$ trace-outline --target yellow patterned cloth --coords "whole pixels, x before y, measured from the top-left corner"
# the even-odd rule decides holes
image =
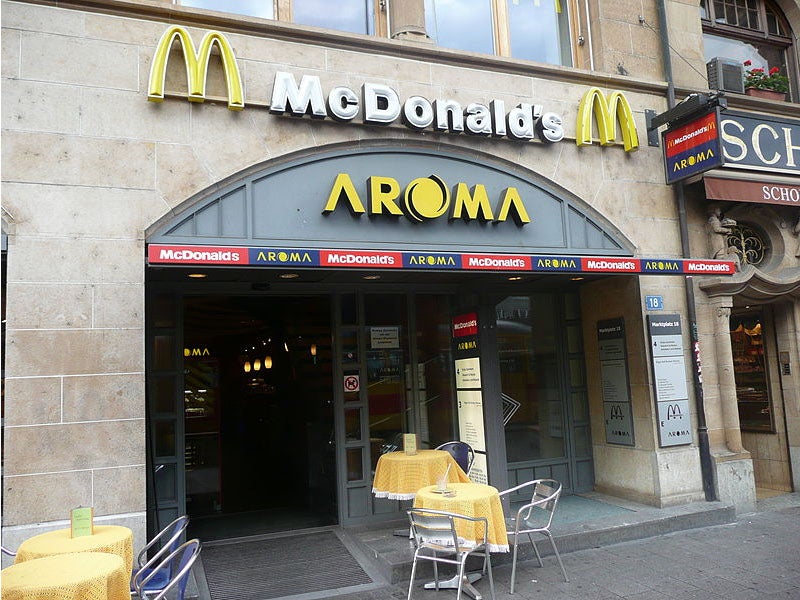
[[[130,572],[133,565],[133,538],[132,531],[127,527],[108,525],[104,526],[95,525],[92,535],[70,538],[70,529],[63,529],[36,535],[24,541],[18,548],[15,563],[19,563],[52,555],[59,554],[82,552],[101,552],[114,554],[119,556]]]
[[[470,482],[469,478],[459,466],[448,452],[440,450],[420,450],[414,455],[408,455],[401,451],[389,453],[381,455],[377,464],[373,482],[372,490],[376,497],[400,500],[408,500],[413,499],[418,489],[438,482],[439,478],[443,476],[449,465],[448,482]]]
[[[509,548],[503,510],[498,490],[492,486],[474,483],[453,483],[448,485],[448,489],[456,494],[452,496],[446,496],[436,492],[437,486],[433,485],[418,490],[414,503],[414,508],[425,508],[455,513],[471,517],[487,517],[489,530],[487,534],[489,550],[493,552],[508,552]],[[481,523],[475,523],[459,522],[457,531],[458,535],[466,540],[481,541],[483,533]]]
[[[12,565],[2,570],[2,600],[130,600],[130,571],[125,565],[122,558],[114,554],[94,552],[80,552],[82,553],[61,554],[34,559]]]

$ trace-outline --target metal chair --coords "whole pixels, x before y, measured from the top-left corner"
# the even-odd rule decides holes
[[[515,517],[506,518],[507,535],[514,537],[510,594],[514,592],[519,536],[523,534],[527,536],[532,545],[540,566],[544,566],[540,554],[531,534],[537,533],[543,535],[549,539],[563,574],[565,582],[569,582],[563,563],[550,530],[562,488],[561,482],[551,479],[539,479],[530,481],[500,492],[500,497],[517,492],[522,489],[532,486],[532,493],[530,502],[525,504],[518,509]]]
[[[494,600],[495,596],[489,549],[487,545],[488,521],[486,517],[469,517],[464,515],[429,509],[413,508],[408,511],[412,536],[416,547],[414,555],[407,599],[411,600],[413,586],[418,561],[425,560],[433,562],[435,590],[439,591],[438,563],[458,565],[458,590],[456,600],[460,600],[465,581],[465,564],[469,555],[484,556],[483,573],[488,572],[491,597]],[[457,534],[458,523],[467,523],[472,526],[479,522],[482,526],[482,538],[476,541],[466,540]]]
[[[16,557],[16,552],[13,551],[9,549],[4,546],[0,546],[0,551],[5,555],[12,557]]]
[[[161,560],[153,569],[147,571],[141,570],[133,577],[134,590],[137,597],[142,600],[162,600],[170,593],[170,600],[184,600],[185,592],[190,572],[201,550],[201,545],[199,539],[193,539],[184,543]],[[157,574],[162,572],[170,572],[170,577],[163,589],[155,590],[150,590],[148,586]]]
[[[184,515],[177,518],[157,533],[138,554],[131,578],[131,594],[135,594],[134,580],[138,574],[144,572],[142,578],[146,577],[152,570],[152,576],[147,579],[147,592],[156,593],[167,585],[172,575],[170,570],[158,570],[157,564],[165,556],[175,551],[179,546],[183,535],[188,525],[189,517]],[[148,559],[147,554],[156,544],[161,544],[161,548],[152,556]]]
[[[444,450],[451,454],[456,462],[468,476],[475,457],[475,454],[473,449],[468,443],[460,441],[451,441],[442,444],[435,448],[438,450]]]

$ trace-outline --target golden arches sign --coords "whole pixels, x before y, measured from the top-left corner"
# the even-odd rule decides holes
[[[621,91],[614,91],[606,97],[598,87],[592,87],[585,92],[579,105],[576,136],[576,142],[578,146],[592,144],[592,116],[596,119],[600,144],[604,146],[614,144],[617,136],[617,122],[620,126],[625,151],[629,152],[637,150],[639,146],[638,134],[630,105]]]
[[[219,50],[226,79],[228,95],[228,109],[241,111],[244,107],[244,93],[236,58],[228,41],[220,32],[210,31],[205,34],[196,52],[190,34],[183,26],[171,26],[163,34],[157,46],[151,65],[148,92],[148,100],[155,102],[163,102],[167,64],[172,46],[176,39],[180,42],[185,63],[189,93],[188,100],[194,102],[204,102],[207,74],[212,48],[216,44]]]

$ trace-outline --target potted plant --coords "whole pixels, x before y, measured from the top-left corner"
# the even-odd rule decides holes
[[[756,67],[746,69],[744,82],[745,92],[748,95],[775,100],[784,100],[789,90],[789,84],[787,76],[780,74],[780,69],[777,67],[772,67],[767,72],[764,68]],[[744,67],[749,67],[753,64],[749,59],[743,62]]]

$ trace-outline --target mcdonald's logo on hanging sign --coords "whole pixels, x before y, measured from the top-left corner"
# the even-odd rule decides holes
[[[623,93],[619,91],[613,91],[606,97],[598,87],[592,87],[585,92],[579,105],[576,133],[576,142],[578,146],[593,144],[592,131],[592,119],[596,121],[600,146],[615,145],[617,134],[617,122],[620,126],[625,152],[631,152],[637,150],[639,146],[638,134],[630,105]]]
[[[217,45],[224,70],[228,95],[228,109],[233,110],[241,110],[245,107],[243,87],[235,55],[228,41],[219,31],[207,31],[196,50],[188,30],[180,26],[171,26],[163,34],[157,46],[151,65],[148,92],[148,100],[155,102],[163,102],[167,65],[171,49],[176,40],[180,43],[186,68],[188,91],[188,100],[194,102],[203,102],[206,97],[206,85],[208,68],[213,46]]]

